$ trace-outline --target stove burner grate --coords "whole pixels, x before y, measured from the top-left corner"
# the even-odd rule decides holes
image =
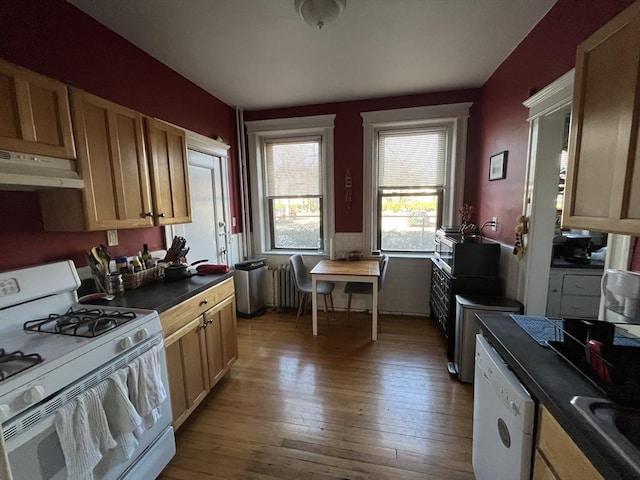
[[[25,354],[21,351],[7,352],[3,349],[0,348],[0,381],[4,380],[33,366],[42,362],[43,358],[37,353],[31,354]]]
[[[71,308],[64,314],[51,314],[46,318],[25,322],[24,329],[30,331],[86,337],[91,338],[99,335],[115,328],[127,322],[136,318],[136,314],[132,311],[128,311],[106,310],[94,308],[83,308],[75,309]]]

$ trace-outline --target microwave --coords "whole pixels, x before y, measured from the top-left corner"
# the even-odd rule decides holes
[[[464,237],[459,233],[451,233],[440,229],[436,231],[435,242],[435,254],[441,268],[453,277],[481,277],[494,278],[499,276],[500,245],[496,242],[481,236],[470,236]]]

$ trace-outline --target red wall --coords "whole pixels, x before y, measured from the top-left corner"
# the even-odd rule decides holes
[[[478,123],[474,111],[481,92],[477,89],[382,98],[277,109],[256,111],[247,111],[244,115],[245,121],[327,114],[335,114],[334,143],[335,225],[336,232],[363,232],[363,129],[361,112],[452,103],[473,102],[469,124],[468,149],[475,152],[477,145]],[[350,209],[346,208],[344,200],[344,179],[347,168],[352,174],[352,201]]]
[[[1,0],[0,5],[0,57],[11,62],[60,80],[141,112],[181,126],[192,131],[214,138],[221,136],[231,145],[230,160],[232,195],[231,207],[233,216],[240,218],[234,109],[212,96],[63,0]],[[43,233],[37,196],[33,193],[1,192],[0,237],[0,271],[70,257],[79,265],[87,265],[82,252],[92,245],[106,242],[105,232],[79,233]],[[120,245],[113,249],[115,253],[131,254],[137,252],[145,242],[153,249],[164,248],[164,238],[162,227],[148,229],[118,230]]]
[[[471,190],[477,194],[473,200],[476,205],[477,221],[485,221],[496,215],[499,220],[499,228],[494,237],[505,243],[513,245],[516,219],[522,212],[528,137],[527,109],[521,104],[524,100],[574,67],[576,46],[627,6],[631,4],[632,0],[560,0],[492,75],[482,88],[482,107],[479,120],[481,127],[478,151],[469,150],[469,161],[477,170]],[[508,151],[507,179],[499,181],[488,182],[489,156],[504,150]]]

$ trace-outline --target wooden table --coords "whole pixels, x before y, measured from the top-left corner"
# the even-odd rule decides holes
[[[360,282],[372,284],[372,341],[377,341],[378,303],[378,279],[380,275],[380,265],[378,260],[342,261],[321,260],[310,272],[312,279],[312,310],[313,336],[317,335],[317,280],[340,282]]]

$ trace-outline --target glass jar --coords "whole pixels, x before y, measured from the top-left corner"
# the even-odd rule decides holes
[[[109,294],[116,295],[123,294],[125,290],[122,275],[119,273],[111,273],[107,279],[107,283],[106,287]]]
[[[127,257],[125,256],[121,256],[116,258],[116,271],[120,273],[128,273],[128,266]]]

